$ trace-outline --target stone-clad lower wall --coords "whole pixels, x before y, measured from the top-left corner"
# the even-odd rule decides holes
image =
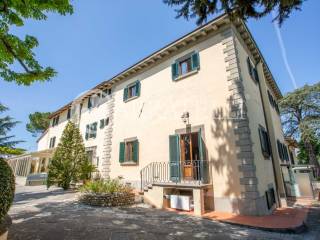
[[[134,193],[122,193],[104,194],[84,193],[82,194],[81,194],[79,198],[80,202],[88,205],[95,206],[108,207],[121,206],[125,206],[134,204],[135,200],[135,196]]]

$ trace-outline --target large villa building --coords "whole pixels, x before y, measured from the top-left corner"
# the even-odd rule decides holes
[[[171,195],[188,197],[196,215],[200,215],[208,210],[212,210],[251,215],[268,215],[276,208],[285,204],[288,193],[283,174],[290,165],[290,151],[285,144],[277,102],[282,95],[264,59],[246,25],[242,20],[231,21],[228,15],[222,15],[147,57],[110,79],[101,83],[58,110],[51,114],[51,125],[38,140],[38,151],[8,160],[18,175],[27,175],[34,172],[46,171],[48,163],[68,121],[74,121],[80,128],[89,158],[97,167],[97,175],[103,178],[120,178],[125,182],[143,193],[145,200],[159,208],[166,207],[166,199]]]

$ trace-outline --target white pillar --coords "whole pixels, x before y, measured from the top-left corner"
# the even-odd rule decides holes
[[[193,193],[194,209],[194,214],[197,216],[202,216],[200,215],[204,214],[204,201],[203,190],[201,189],[193,189]]]

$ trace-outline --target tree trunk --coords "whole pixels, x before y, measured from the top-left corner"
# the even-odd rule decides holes
[[[320,165],[317,158],[314,147],[312,143],[308,141],[305,141],[304,145],[305,145],[306,150],[309,160],[309,164],[314,166],[315,167],[317,176],[315,177],[319,177],[320,175]]]

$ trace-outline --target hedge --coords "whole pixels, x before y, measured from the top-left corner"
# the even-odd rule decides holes
[[[15,180],[14,175],[12,170],[8,164],[5,160],[0,158],[0,210],[0,223],[3,221],[9,210],[9,209],[12,204],[14,198],[15,186]]]

